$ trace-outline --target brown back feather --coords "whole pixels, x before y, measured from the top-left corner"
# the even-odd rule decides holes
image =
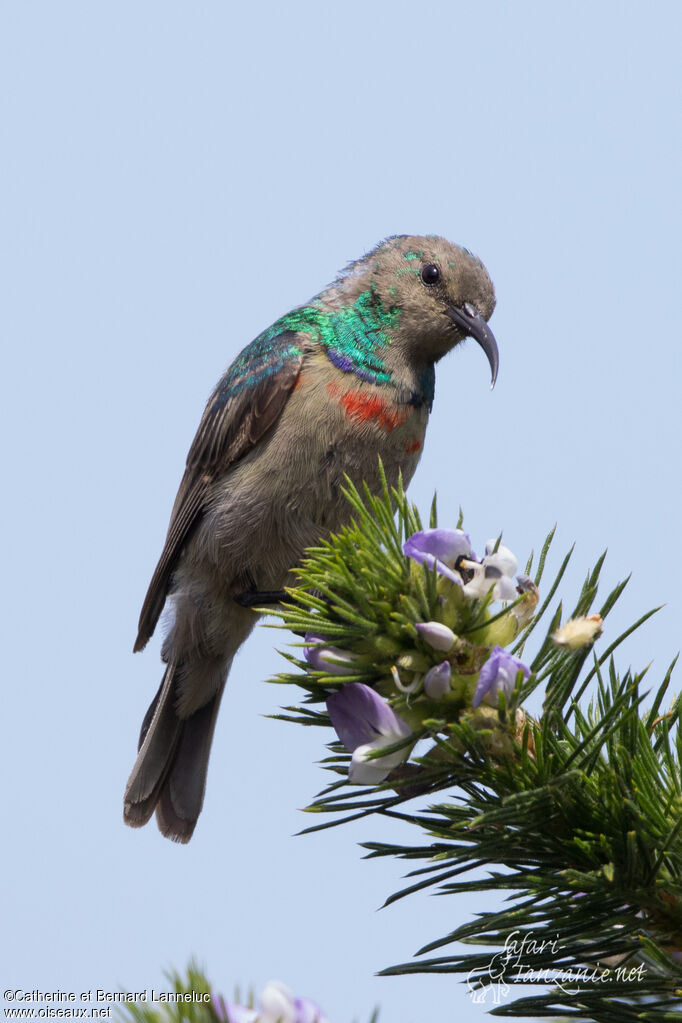
[[[211,485],[255,446],[278,419],[296,383],[303,359],[302,354],[284,363],[277,373],[265,377],[252,388],[226,400],[223,392],[224,380],[219,383],[208,402],[187,458],[187,464],[173,508],[164,548],[151,580],[141,611],[134,652],[142,650],[153,633],[167,597],[172,575],[183,548],[201,517]]]

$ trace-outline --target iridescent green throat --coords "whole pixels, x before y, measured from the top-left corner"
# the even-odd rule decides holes
[[[294,310],[284,316],[271,326],[261,337],[263,341],[271,340],[284,331],[299,331],[311,334],[325,349],[331,361],[344,371],[351,372],[363,379],[376,384],[390,383],[392,378],[380,353],[391,344],[392,338],[389,331],[397,326],[401,311],[396,307],[386,309],[377,297],[370,289],[359,295],[354,304],[330,309],[323,306],[324,296],[314,299],[311,305]]]

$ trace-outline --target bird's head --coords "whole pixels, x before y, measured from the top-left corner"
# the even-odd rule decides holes
[[[480,260],[465,249],[437,236],[393,236],[381,243],[363,258],[348,267],[341,280],[347,297],[349,290],[363,291],[369,287],[374,301],[396,324],[391,332],[396,343],[407,348],[407,357],[433,364],[466,337],[471,336],[481,345],[488,359],[494,385],[498,366],[498,350],[494,336],[487,323],[495,306],[494,287],[486,269]]]

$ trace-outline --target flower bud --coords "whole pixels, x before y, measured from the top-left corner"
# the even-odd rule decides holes
[[[432,667],[427,673],[424,679],[424,691],[427,697],[436,700],[441,699],[450,691],[451,671],[451,667],[448,661],[444,661],[439,665]]]
[[[447,626],[439,622],[432,621],[425,623],[416,623],[416,627],[422,638],[426,642],[432,647],[437,650],[445,652],[450,650],[455,642],[456,638],[455,633]]]
[[[313,669],[330,674],[341,675],[356,674],[358,670],[357,662],[353,655],[335,646],[327,644],[325,637],[313,634],[308,632],[305,637],[306,645],[304,649],[304,658]]]

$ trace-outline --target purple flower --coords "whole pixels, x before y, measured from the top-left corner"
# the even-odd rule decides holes
[[[218,1018],[225,1023],[256,1023],[257,1018],[257,1014],[256,1010],[225,1001],[222,996],[212,995],[212,1004]]]
[[[260,1006],[259,1010],[249,1008],[232,1003],[225,1002],[221,996],[212,996],[212,1003],[218,1017],[223,1023],[329,1023],[319,1006],[308,998],[295,997],[287,986],[278,981],[269,981],[259,996]]]
[[[305,643],[304,654],[305,660],[316,670],[330,674],[344,675],[357,673],[357,665],[353,656],[340,648],[329,644],[326,637],[311,633],[307,633],[305,637]]]
[[[297,1013],[296,1018],[296,1023],[328,1023],[327,1019],[318,1005],[310,999],[304,997],[302,998],[297,997],[294,1001],[295,1008]]]
[[[403,552],[418,563],[436,568],[439,574],[463,587],[464,595],[472,599],[485,597],[492,588],[494,601],[509,601],[515,599],[517,594],[513,576],[517,567],[516,558],[509,549],[500,544],[495,552],[496,541],[492,540],[486,544],[486,554],[480,563],[472,550],[469,536],[461,530],[431,529],[415,533],[407,539],[403,547]],[[458,566],[458,570],[454,570],[460,559],[465,559]]]
[[[349,780],[356,784],[378,784],[397,766],[409,757],[410,748],[406,747],[381,757],[371,757],[371,754],[409,737],[412,733],[409,727],[373,689],[361,683],[348,683],[327,699],[327,708],[332,724],[344,746],[353,754],[349,770]]]
[[[432,667],[427,673],[424,679],[424,691],[427,697],[431,699],[440,699],[446,695],[450,690],[451,674],[451,667],[448,661],[444,661],[439,665]]]
[[[447,626],[438,622],[433,621],[425,623],[416,623],[416,628],[424,641],[428,643],[434,649],[445,652],[451,649],[456,639],[454,632]]]
[[[296,998],[287,986],[277,981],[269,981],[260,996],[261,1009],[257,1016],[257,1023],[329,1023],[319,1007],[308,998]]]
[[[403,545],[403,553],[420,564],[424,564],[431,568],[436,567],[438,573],[461,586],[462,580],[459,574],[452,570],[459,557],[474,558],[469,536],[461,530],[451,530],[434,528],[425,530],[412,534]]]
[[[475,709],[483,701],[493,706],[497,705],[498,692],[504,692],[508,697],[514,689],[518,672],[522,671],[525,679],[530,675],[530,669],[520,660],[499,646],[495,646],[488,659],[481,668],[472,704]]]

